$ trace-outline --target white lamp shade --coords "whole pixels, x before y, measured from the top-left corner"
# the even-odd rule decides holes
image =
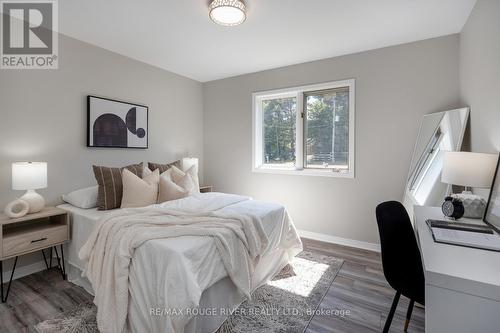
[[[444,159],[443,169],[441,177],[441,181],[444,183],[463,186],[481,188],[487,188],[491,187],[496,166],[498,159],[498,155],[492,154],[465,152],[445,152]]]
[[[197,175],[198,173],[198,158],[188,157],[184,158],[182,158],[182,162],[181,169],[184,171],[186,171],[194,165],[195,165],[195,171]]]
[[[47,162],[22,162],[18,163],[12,163],[12,190],[32,190],[46,188],[47,186]]]

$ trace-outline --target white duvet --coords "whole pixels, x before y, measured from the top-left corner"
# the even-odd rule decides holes
[[[218,206],[226,206],[242,200],[235,196],[222,196],[211,202],[217,207],[206,207],[195,212],[158,206],[143,208],[124,209],[100,219],[86,243],[80,251],[80,259],[88,263],[83,273],[90,281],[95,292],[94,301],[98,308],[97,323],[100,331],[119,333],[124,331],[128,311],[129,267],[136,248],[151,240],[187,236],[210,237],[215,241],[216,247],[226,270],[235,285],[248,297],[250,296],[251,280],[256,261],[267,245],[267,237],[263,230],[262,223],[257,217],[217,212]],[[167,300],[167,308],[184,309],[196,304],[202,294],[197,290],[186,289],[186,293],[181,293]],[[180,285],[187,281],[195,279],[195,272],[187,269],[182,277],[171,270],[167,270],[165,278],[173,285]],[[176,332],[180,331],[185,324],[182,316],[171,316],[171,329]]]
[[[300,240],[290,219],[284,208],[279,205],[251,200],[246,197],[216,193],[204,194],[149,207],[143,211],[156,212],[169,212],[173,215],[183,216],[180,220],[186,222],[185,216],[200,218],[207,214],[212,218],[225,219],[236,225],[244,220],[249,225],[257,232],[241,233],[233,238],[246,239],[241,235],[252,235],[253,245],[243,244],[251,263],[234,269],[240,262],[235,260],[228,265],[227,257],[221,256],[220,246],[213,236],[186,236],[164,239],[154,233],[144,236],[134,245],[143,244],[131,252],[129,245],[124,257],[130,266],[127,276],[128,288],[122,305],[128,302],[128,310],[122,306],[119,311],[121,318],[127,317],[127,325],[123,326],[123,319],[115,321],[109,311],[110,303],[104,306],[106,315],[101,317],[103,329],[117,332],[123,328],[135,332],[212,332],[224,318],[201,318],[185,312],[177,315],[166,315],[156,316],[151,312],[157,309],[193,309],[200,305],[235,307],[242,300],[226,281],[228,274],[234,282],[245,294],[266,282],[302,249]],[[73,238],[76,248],[81,248],[76,243],[83,244],[78,240],[84,233],[91,220],[74,219]],[[70,263],[83,270],[87,267],[77,260],[70,247]],[[111,286],[103,283],[102,287],[94,288],[94,294],[99,298]],[[113,214],[125,224],[127,212],[120,210]],[[90,244],[86,249],[90,257],[90,252],[98,253]],[[62,207],[74,212],[74,217],[80,216],[78,210]],[[98,269],[92,268],[95,282]],[[237,254],[236,258],[242,258],[246,255]],[[104,257],[95,261],[103,263]],[[91,212],[87,215],[101,215]],[[87,237],[96,241],[97,237]],[[111,285],[115,281],[107,280]]]

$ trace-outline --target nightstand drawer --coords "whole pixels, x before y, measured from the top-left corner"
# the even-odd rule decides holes
[[[19,255],[41,249],[49,247],[53,245],[62,243],[68,239],[68,225],[53,224],[55,225],[45,225],[38,227],[28,229],[23,231],[21,230],[8,235],[4,235],[3,244],[3,257],[10,257]]]

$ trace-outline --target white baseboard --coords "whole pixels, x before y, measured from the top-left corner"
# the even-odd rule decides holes
[[[14,273],[13,280],[38,272],[39,272],[46,269],[46,267],[44,261],[40,261],[29,265],[23,266],[19,266],[19,261],[18,263],[18,267],[17,265]],[[11,270],[7,271],[5,271],[5,264],[4,266],[3,279],[4,283],[8,283],[11,274]]]
[[[302,237],[320,241],[352,247],[373,251],[378,252],[382,251],[379,244],[372,243],[350,239],[344,238],[323,234],[302,230],[298,230],[299,235]]]

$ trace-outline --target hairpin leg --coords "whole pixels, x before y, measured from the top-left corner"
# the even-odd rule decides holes
[[[49,270],[49,268],[50,268],[46,258],[46,256],[43,249],[41,251],[43,256],[44,262],[46,266],[47,270]]]
[[[49,263],[49,268],[52,268],[52,263],[53,253],[52,249],[53,250],[51,246],[50,250]]]
[[[3,264],[0,260],[1,274],[1,292],[2,300],[1,298],[2,303],[5,303],[7,300],[11,286],[12,281],[15,270],[17,263],[18,258],[16,255],[14,262],[13,268],[12,269],[10,278],[7,289],[5,293],[5,297],[4,299],[3,280]]]
[[[4,297],[3,282],[3,261],[0,261],[0,280],[1,296],[1,301],[3,302]]]
[[[61,263],[61,258],[60,260],[59,254],[57,250],[57,246],[54,246],[54,250],[56,254],[56,258],[58,263],[58,266],[61,272],[64,281],[66,279],[65,274],[64,263]],[[63,257],[63,252],[61,252],[61,253]],[[61,251],[62,249],[62,244],[61,246]]]
[[[66,280],[66,276],[65,265],[64,255],[63,244],[60,245],[60,246],[62,262],[62,268],[63,276],[63,280]]]

